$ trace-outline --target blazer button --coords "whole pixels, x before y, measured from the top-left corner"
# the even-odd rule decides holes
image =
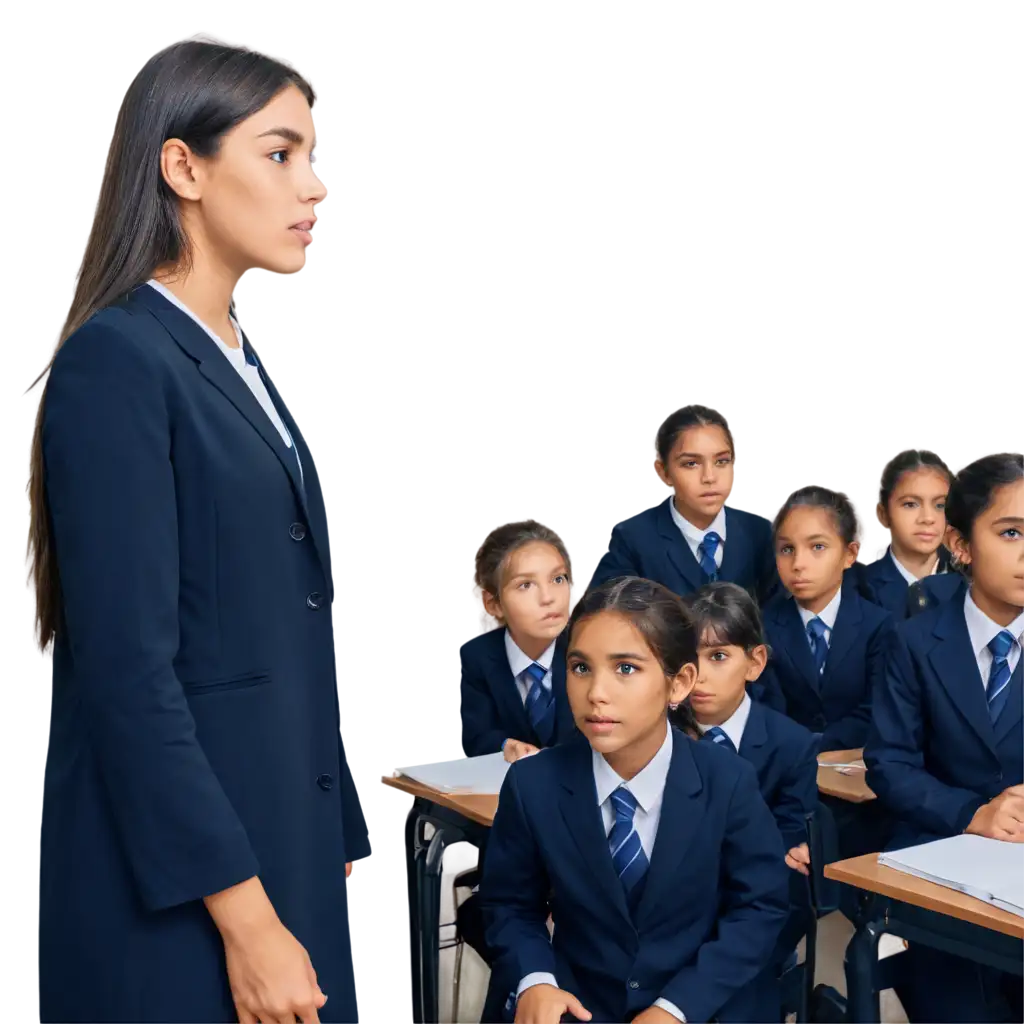
[[[298,522],[291,524],[289,531],[291,538],[295,541],[302,541],[306,535],[306,528],[304,524]]]
[[[323,601],[323,595],[318,592],[312,592],[307,597],[306,602],[308,607],[313,610],[318,610],[322,607]]]
[[[331,775],[325,773],[317,776],[316,782],[320,788],[326,791],[330,790],[333,785],[333,779]]]
[[[628,983],[630,989],[636,990],[640,987],[638,980],[631,979]]]

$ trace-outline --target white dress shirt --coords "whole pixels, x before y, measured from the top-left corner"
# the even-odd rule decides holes
[[[980,610],[974,601],[969,589],[964,604],[964,613],[969,636],[983,685],[987,690],[993,659],[992,653],[988,648],[989,642],[999,633],[1005,629],[1015,637],[1017,642],[1011,647],[1007,657],[1008,668],[1013,672],[1021,655],[1022,634],[1024,636],[1024,612],[1017,616],[1009,626],[1003,627],[996,623]]]
[[[717,567],[721,569],[726,538],[726,513],[724,505],[706,531],[697,528],[678,512],[674,500],[670,500],[670,511],[673,520],[696,559],[700,561],[698,550],[708,532],[716,532],[721,539],[721,543],[717,546],[714,558]]]
[[[557,640],[553,640],[541,655],[536,659],[529,658],[518,646],[512,638],[510,631],[506,628],[504,637],[506,653],[509,665],[515,680],[518,692],[525,706],[526,700],[533,680],[525,673],[534,660],[547,670],[541,684],[546,690],[550,691],[552,684],[551,667],[553,663]]]
[[[652,855],[660,819],[663,797],[672,755],[673,737],[670,727],[661,747],[644,769],[627,782],[616,773],[601,754],[592,750],[592,763],[598,802],[606,836],[614,826],[615,814],[611,798],[612,793],[621,786],[627,788],[637,801],[633,824],[649,862]],[[517,1000],[528,988],[541,984],[548,984],[558,988],[555,976],[547,973],[537,972],[522,978],[516,993]],[[686,1022],[685,1016],[679,1008],[667,1000],[658,998],[655,1004],[681,1021]]]
[[[897,570],[910,586],[915,583],[920,579],[902,564],[896,557],[890,545],[888,552],[889,556]],[[935,562],[929,575],[933,575],[937,574],[939,567],[939,560],[936,556]]]
[[[293,449],[293,441],[265,386],[258,367],[247,362],[245,355],[241,330],[233,316],[229,317],[238,342],[238,348],[229,347],[222,339],[176,296],[162,284],[154,279],[150,279],[147,283],[170,302],[193,319],[212,339],[226,358],[240,375],[289,449]],[[300,478],[304,477],[301,462],[296,449],[294,453],[300,470]]]
[[[823,610],[816,614],[806,609],[797,602],[797,609],[806,633],[809,622],[816,617],[821,619],[826,627],[825,638],[827,644],[831,645],[831,639],[841,602],[842,590],[841,585],[833,598]]]
[[[727,720],[719,725],[733,744],[738,753],[746,724],[749,717],[751,701],[748,693],[744,692],[743,698],[739,706]],[[702,735],[712,728],[711,724],[707,725],[697,722],[697,727]]]

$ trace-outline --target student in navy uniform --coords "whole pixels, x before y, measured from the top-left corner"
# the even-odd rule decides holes
[[[509,994],[505,1010],[521,1023],[554,1024],[567,1013],[580,1020],[654,1022],[777,1020],[780,1008],[772,952],[787,915],[787,874],[782,843],[749,764],[710,743],[696,743],[668,725],[667,708],[684,700],[697,678],[697,637],[679,597],[652,581],[626,577],[587,593],[574,610],[570,625],[568,691],[576,722],[585,737],[513,763],[504,783],[492,832],[481,890],[490,946],[499,955],[491,981]],[[551,912],[553,935],[545,925]]]
[[[755,767],[762,797],[771,811],[782,836],[790,878],[790,918],[777,943],[776,960],[781,969],[808,928],[809,903],[806,881],[809,859],[805,816],[818,811],[816,740],[811,732],[786,716],[751,699],[746,688],[762,674],[769,658],[756,601],[743,589],[732,583],[720,582],[706,585],[685,601],[699,639],[699,675],[687,701],[670,715],[678,729],[737,753]]]
[[[567,549],[556,533],[533,520],[503,525],[490,533],[476,554],[476,579],[486,612],[501,625],[463,645],[460,652],[462,665],[461,704],[463,749],[468,758],[502,751],[509,763],[577,734],[566,694],[566,627],[569,616],[571,565]],[[460,936],[489,964],[492,957],[486,943],[478,896],[474,893],[457,908],[457,925]],[[486,851],[480,850],[481,864]]]
[[[656,441],[657,457],[654,467],[662,482],[673,489],[673,497],[613,527],[608,552],[603,556],[590,583],[591,588],[618,576],[634,575],[657,581],[682,596],[693,592],[707,582],[720,579],[738,583],[764,602],[778,586],[769,522],[762,517],[725,506],[732,488],[735,456],[733,437],[724,416],[714,410],[695,404],[675,411],[659,428]]]
[[[312,169],[314,91],[294,70],[256,52],[189,40],[158,52],[134,79],[120,110],[80,278],[40,405],[32,456],[32,541],[40,641],[53,644],[53,696],[43,801],[39,938],[41,1021],[241,1021],[357,1019],[347,911],[347,867],[370,853],[366,826],[341,739],[331,604],[333,597],[328,521],[313,455],[232,312],[232,290],[247,267],[293,274],[303,266],[316,206],[327,193]],[[316,373],[315,338],[298,338],[290,355]]]
[[[876,514],[881,524],[890,531],[891,541],[889,548],[881,558],[867,566],[857,565],[865,595],[885,609],[898,621],[908,615],[908,588],[920,579],[946,571],[950,559],[943,543],[945,532],[945,505],[952,474],[944,462],[931,451],[906,450],[894,457],[883,470]]]
[[[872,691],[882,672],[885,644],[892,627],[891,615],[859,594],[854,578],[845,574],[856,560],[858,526],[854,510],[845,494],[812,485],[792,493],[778,514],[773,526],[779,575],[787,592],[764,608],[765,631],[771,653],[766,674],[766,688],[781,690],[787,715],[817,734],[820,751],[862,748],[868,732]]]
[[[890,642],[884,685],[876,693],[871,734],[865,752],[868,784],[898,820],[890,845],[900,848],[966,832],[1004,841],[1024,842],[1024,732],[1021,645],[1024,628],[1024,460],[1019,453],[985,457],[963,469],[952,482],[947,508],[952,553],[970,572],[970,586],[957,597],[929,609],[902,624]],[[912,942],[903,959],[904,977],[898,992],[911,1021],[976,1021],[1021,1020],[1021,980]]]

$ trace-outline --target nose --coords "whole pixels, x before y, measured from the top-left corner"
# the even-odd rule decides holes
[[[921,523],[926,525],[934,523],[936,518],[936,514],[935,510],[926,505],[922,504],[919,514],[918,521]]]
[[[317,175],[310,164],[306,175],[303,180],[300,197],[302,202],[316,204],[321,202],[326,198],[327,192],[326,187]]]
[[[713,484],[716,476],[714,462],[707,462],[703,464],[702,473],[702,482],[706,484]]]
[[[554,589],[548,585],[541,584],[538,589],[540,597],[540,603],[545,606],[553,603],[555,599]]]
[[[590,683],[587,693],[587,698],[591,705],[596,706],[603,705],[606,701],[605,687],[602,671],[591,672]]]

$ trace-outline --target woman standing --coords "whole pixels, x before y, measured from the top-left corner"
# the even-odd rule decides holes
[[[53,644],[53,697],[42,828],[40,931],[41,1020],[76,1021],[355,1021],[357,1016],[346,905],[346,869],[370,852],[366,827],[341,743],[331,613],[333,589],[325,510],[314,461],[294,421],[233,315],[232,292],[243,272],[254,267],[290,274],[303,267],[316,207],[327,193],[313,171],[313,90],[293,69],[254,52],[194,40],[172,46],[150,59],[129,88],[119,114],[78,285],[40,406],[32,452],[30,537],[41,645]]]

